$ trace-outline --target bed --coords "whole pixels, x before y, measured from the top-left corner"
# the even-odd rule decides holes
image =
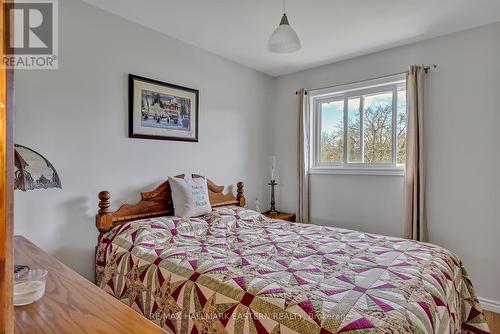
[[[109,210],[110,193],[101,191],[96,225],[101,232],[96,250],[96,283],[104,290],[172,333],[305,333],[310,334],[345,333],[490,333],[468,276],[459,258],[447,250],[431,244],[343,229],[273,220],[244,207],[243,183],[238,183],[237,195],[223,194],[224,188],[208,181],[212,212],[202,217],[187,219],[173,217],[169,186],[167,181],[152,192],[143,193],[141,201],[135,205],[123,205],[116,213]]]

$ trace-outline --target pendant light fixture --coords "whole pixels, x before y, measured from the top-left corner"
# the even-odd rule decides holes
[[[297,51],[301,48],[301,44],[296,32],[290,27],[288,19],[286,15],[285,0],[283,0],[283,15],[280,22],[279,26],[275,29],[270,38],[268,42],[268,47],[269,51],[276,53],[289,53]]]

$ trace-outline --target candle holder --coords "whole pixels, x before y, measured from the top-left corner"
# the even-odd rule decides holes
[[[271,216],[276,216],[280,214],[276,209],[275,206],[275,186],[279,184],[273,179],[267,184],[271,186],[271,195],[270,210],[266,212],[266,215]]]

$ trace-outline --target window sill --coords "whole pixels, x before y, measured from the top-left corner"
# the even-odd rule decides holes
[[[405,176],[405,168],[373,168],[375,167],[367,168],[360,168],[324,167],[316,167],[309,169],[308,173],[312,175],[368,175],[391,176]]]

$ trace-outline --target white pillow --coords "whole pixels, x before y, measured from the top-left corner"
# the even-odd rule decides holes
[[[209,199],[207,182],[205,178],[201,177],[197,178],[187,178],[185,179],[168,177],[171,190],[175,216],[184,218],[184,217],[188,218],[203,215],[211,212],[211,207]]]

